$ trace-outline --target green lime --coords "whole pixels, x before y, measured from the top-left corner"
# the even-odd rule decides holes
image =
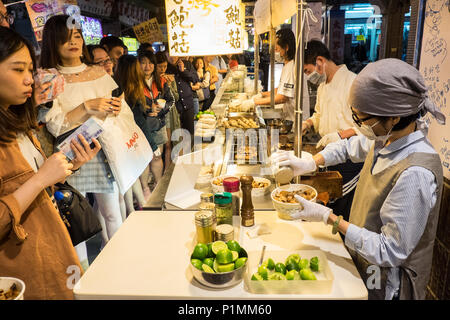
[[[202,264],[203,264],[201,260],[197,259],[191,259],[191,264],[196,268],[200,270],[202,270]]]
[[[213,270],[214,268],[215,272],[219,272],[218,269],[219,264],[215,258],[213,264]]]
[[[209,273],[215,273],[215,272],[209,265],[205,264],[203,264],[202,267],[203,271]]]
[[[213,268],[214,259],[212,258],[207,258],[203,260],[203,264],[205,264],[212,268]]]
[[[289,280],[300,280],[300,276],[298,272],[296,270],[292,270],[286,273],[286,279]]]
[[[298,265],[299,265],[300,270],[303,269],[308,268],[309,266],[309,260],[307,259],[301,259]]]
[[[247,257],[241,257],[243,258],[238,258],[235,262],[235,269],[237,269],[243,266],[243,264],[244,266],[247,260]]]
[[[209,243],[207,244],[208,248],[208,252],[207,257],[210,258],[214,258],[215,256],[215,255],[212,250],[212,243]]]
[[[202,243],[198,243],[195,247],[192,256],[192,258],[196,259],[203,260],[205,259],[208,253],[208,249],[207,245]]]
[[[216,261],[220,264],[228,264],[232,262],[233,260],[233,256],[232,251],[231,251],[228,249],[223,249],[219,251],[218,251],[216,255]]]
[[[275,266],[275,271],[283,274],[286,274],[286,266],[282,263],[277,263]]]
[[[224,249],[228,249],[228,247],[226,243],[222,241],[216,241],[212,243],[212,251],[216,256],[219,251]]]
[[[263,281],[264,280],[259,273],[254,273],[251,278],[251,280]]]
[[[286,280],[286,276],[284,274],[277,272],[275,272],[269,276],[269,280]]]
[[[299,255],[297,254],[293,254],[289,255],[286,259],[285,264],[287,265],[289,261],[290,260],[294,260],[297,264],[299,263],[301,259]]]
[[[319,271],[319,262],[318,257],[313,257],[312,259],[311,257],[310,263],[310,267],[312,271],[317,271],[315,272]]]
[[[239,258],[239,253],[236,251],[231,251],[233,259],[232,261],[234,262],[235,261]]]
[[[267,280],[269,275],[269,271],[267,267],[262,265],[258,268],[258,272],[264,280]]]
[[[299,271],[300,269],[298,263],[294,260],[293,259],[289,260],[286,264],[286,268],[288,271],[295,270]]]
[[[226,243],[229,250],[235,251],[239,253],[241,248],[238,242],[234,240],[230,240]]]
[[[311,270],[312,269],[305,268],[307,269],[302,269],[300,272],[300,276],[302,280],[317,280],[317,279],[314,274]]]
[[[262,265],[268,266],[266,267],[270,270],[274,270],[275,268],[275,263],[273,259],[270,258],[266,260]]]
[[[229,272],[234,270],[235,266],[235,264],[233,263],[228,263],[230,264],[220,265],[219,263],[218,268],[218,272]]]

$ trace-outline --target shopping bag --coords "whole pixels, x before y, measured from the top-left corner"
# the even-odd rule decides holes
[[[133,113],[127,104],[123,101],[121,112],[116,116],[110,115],[102,122],[103,133],[98,139],[107,158],[112,172],[119,188],[119,192],[123,195],[133,184],[139,177],[148,165],[152,159],[153,153],[150,145],[144,134],[134,121]]]

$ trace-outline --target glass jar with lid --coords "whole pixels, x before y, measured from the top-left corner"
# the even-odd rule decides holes
[[[231,225],[233,224],[233,220],[232,197],[231,193],[227,192],[222,192],[224,193],[216,193],[214,196],[215,210],[217,221],[217,225],[225,224],[229,224]]]

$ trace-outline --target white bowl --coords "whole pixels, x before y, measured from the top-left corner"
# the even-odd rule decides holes
[[[316,202],[317,194],[318,194],[316,189],[308,185],[302,184],[292,184],[288,185],[284,185],[276,188],[272,191],[271,196],[272,202],[274,207],[278,214],[281,219],[290,220],[295,220],[291,216],[294,212],[303,210],[302,204],[298,203],[293,204],[289,203],[284,203],[274,199],[274,196],[279,192],[285,190],[290,192],[300,190],[311,190],[315,192],[315,197],[309,201]]]
[[[271,185],[271,181],[268,179],[261,177],[253,177],[255,181],[269,183],[267,184],[269,185],[264,188],[252,188],[252,197],[257,197],[264,196],[268,191]],[[223,185],[221,186],[217,186],[212,182],[218,178],[219,178],[223,179],[229,177],[235,177],[239,179],[240,179],[240,175],[222,175],[211,179],[211,184],[213,192],[214,193],[223,193],[224,189]]]
[[[21,280],[16,278],[10,277],[0,277],[0,290],[7,291],[11,288],[11,286],[15,283],[20,292],[19,291],[19,295],[13,300],[24,300],[25,283]]]

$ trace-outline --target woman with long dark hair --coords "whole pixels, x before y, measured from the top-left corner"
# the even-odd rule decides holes
[[[150,164],[150,168],[157,167],[162,167],[162,160],[160,151],[157,144],[155,142],[155,130],[151,126],[151,122],[147,120],[150,108],[147,104],[146,95],[145,97],[144,90],[146,89],[145,76],[137,58],[131,55],[124,55],[119,58],[115,79],[121,89],[123,90],[125,99],[132,110],[136,124],[141,128],[153,150],[154,155]],[[151,194],[148,184],[148,177],[149,167],[142,173],[140,180],[141,187],[147,200]]]
[[[90,58],[80,29],[68,29],[66,23],[70,16],[58,15],[50,18],[44,26],[41,57],[41,68],[56,68],[65,78],[65,91],[53,101],[53,105],[47,114],[45,119],[48,130],[56,137],[73,130],[90,118],[95,117],[103,120],[109,115],[119,116],[119,112],[127,117],[133,117],[132,113],[128,106],[122,98],[112,97],[112,91],[118,87],[114,80],[106,73],[102,67],[90,64]],[[103,232],[103,245],[107,243],[122,224],[122,219],[119,196],[119,190],[104,152],[100,151],[95,158],[88,163],[75,175],[69,178],[68,182],[82,193],[92,193],[94,197],[100,213],[104,219]]]
[[[0,26],[0,102],[0,275],[19,278],[26,283],[25,299],[73,299],[72,290],[67,286],[68,278],[67,269],[75,267],[81,273],[81,267],[67,230],[51,198],[54,184],[63,181],[83,164],[93,158],[101,148],[97,140],[93,139],[96,148],[91,149],[88,143],[80,136],[83,147],[74,140],[72,148],[77,157],[71,163],[67,162],[66,157],[60,152],[46,158],[32,130],[37,128],[36,110],[31,103],[34,86],[33,75],[36,65],[33,48],[27,41],[14,31]]]
[[[166,79],[158,74],[156,70],[156,60],[154,56],[151,52],[144,52],[139,58],[142,67],[145,73],[145,82],[144,94],[146,98],[146,104],[150,107],[147,113],[148,119],[146,120],[154,125],[151,125],[155,143],[157,144],[161,155],[163,154],[164,146],[168,141],[168,137],[166,127],[166,116],[174,105],[174,98]],[[164,165],[161,157],[161,161],[158,159],[151,163],[151,170],[157,183],[159,182],[163,174]],[[165,99],[165,106],[161,109],[158,103],[159,99]],[[148,67],[144,66],[148,63]],[[148,71],[152,70],[151,73]]]

